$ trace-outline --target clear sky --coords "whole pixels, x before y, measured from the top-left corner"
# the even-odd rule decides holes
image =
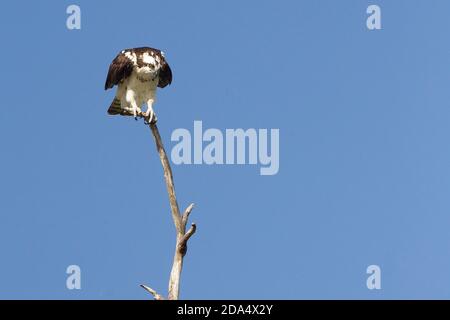
[[[166,294],[175,238],[161,166],[148,128],[130,118],[107,116],[106,111],[115,93],[103,89],[109,63],[121,49],[146,45],[164,50],[174,73],[173,85],[159,91],[156,106],[159,128],[169,153],[172,148],[171,133],[180,127],[193,131],[194,120],[202,120],[204,128],[280,129],[280,167],[277,175],[261,176],[257,165],[181,165],[173,167],[177,194],[182,210],[191,202],[197,203],[191,216],[199,230],[191,240],[182,276],[181,297],[192,299],[248,299],[355,298],[359,299],[402,298],[450,298],[450,49],[449,0],[345,1],[324,0],[284,1],[114,1],[10,1],[3,3],[0,15],[1,58],[0,165],[0,298],[57,299],[146,299],[151,297],[138,286],[142,282]],[[382,30],[369,31],[366,26],[366,9],[371,3],[381,6]],[[81,7],[81,30],[66,29],[66,8],[72,3]],[[81,290],[66,289],[66,267],[77,264],[81,269]],[[366,268],[374,264],[382,268],[381,290],[368,290]]]

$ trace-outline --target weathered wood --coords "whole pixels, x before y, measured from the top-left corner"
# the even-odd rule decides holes
[[[172,170],[157,127],[156,122],[148,123],[155,141],[156,146],[164,172],[164,176],[170,204],[172,218],[176,229],[176,244],[172,267],[169,280],[168,297],[169,300],[177,300],[179,297],[181,274],[183,265],[183,260],[187,250],[187,243],[189,239],[196,231],[196,225],[193,223],[186,233],[186,224],[187,226],[189,216],[193,208],[193,204],[189,205],[182,215],[180,213],[178,203],[176,197],[174,184]],[[153,295],[156,300],[163,300],[164,298],[148,286],[142,285],[140,286]],[[144,117],[144,113],[139,113],[137,117]]]
[[[165,300],[164,297],[163,297],[156,292],[156,291],[149,287],[145,285],[141,285],[143,284],[139,285],[145,290],[153,295],[155,300]]]

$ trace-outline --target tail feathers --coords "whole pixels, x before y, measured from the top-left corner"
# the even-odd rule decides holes
[[[124,111],[121,107],[121,103],[119,99],[115,98],[114,99],[109,108],[107,112],[111,115],[118,115],[123,113]]]
[[[131,108],[123,107],[122,108],[121,102],[118,98],[114,98],[114,99],[109,108],[107,112],[108,112],[109,115],[115,115],[130,116],[134,116],[133,110]]]

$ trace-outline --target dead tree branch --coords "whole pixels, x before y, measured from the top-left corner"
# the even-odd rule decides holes
[[[157,300],[165,300],[164,297],[163,297],[156,292],[156,291],[149,287],[145,285],[141,285],[143,284],[139,285],[145,290],[153,295],[154,299]]]
[[[155,121],[149,125],[156,144],[156,148],[158,152],[163,169],[170,205],[172,218],[176,229],[176,245],[172,269],[170,275],[168,293],[168,300],[176,300],[179,298],[181,271],[182,273],[183,261],[184,257],[187,251],[187,243],[190,238],[196,231],[196,226],[194,222],[186,233],[186,224],[187,226],[189,216],[195,204],[190,204],[181,216],[176,196],[174,184],[172,170]],[[156,300],[164,300],[164,298],[151,288],[142,284],[141,287],[153,295]],[[143,113],[138,116],[144,117]]]

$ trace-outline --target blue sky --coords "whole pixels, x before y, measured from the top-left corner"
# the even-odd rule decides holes
[[[129,1],[125,5],[118,1],[10,1],[3,4],[0,14],[1,59],[0,158],[0,298],[51,299],[146,299],[150,297],[138,285],[142,282],[166,294],[174,244],[174,233],[161,167],[149,130],[139,121],[105,115],[114,93],[103,89],[108,66],[118,51],[128,47],[153,46],[164,50],[174,73],[173,85],[159,92],[155,109],[167,151],[174,147],[169,135],[177,128],[193,129],[194,120],[202,120],[204,128],[278,128],[280,132],[280,169],[277,175],[261,176],[256,165],[182,165],[173,167],[180,208],[196,202],[191,218],[198,224],[198,232],[191,240],[182,276],[181,297],[188,299],[341,299],[450,298],[450,168],[449,125],[450,77],[449,2],[444,0],[352,1],[226,1]],[[382,7],[382,30],[370,31],[366,28],[366,9],[372,3]],[[81,7],[82,30],[66,29],[66,7],[74,3]],[[66,267],[73,264],[81,266],[82,290],[66,289]],[[382,290],[368,290],[366,268],[374,263],[382,269]]]

